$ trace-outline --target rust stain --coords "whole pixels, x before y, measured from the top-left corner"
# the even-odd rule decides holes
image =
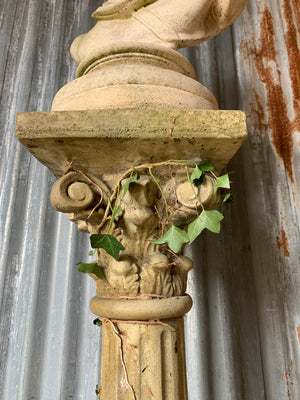
[[[253,103],[251,106],[251,112],[256,114],[257,116],[257,127],[261,132],[267,128],[268,128],[268,124],[266,122],[262,122],[266,120],[265,118],[265,114],[263,106],[258,94],[255,92],[254,91],[255,99],[255,106]]]
[[[269,127],[272,131],[273,137],[273,143],[278,154],[282,159],[289,176],[292,181],[294,181],[292,165],[292,160],[293,144],[291,128],[286,102],[281,84],[281,76],[276,57],[275,38],[273,19],[269,9],[265,6],[260,23],[260,30],[261,28],[259,47],[255,50],[256,62],[256,66],[260,80],[265,83],[267,94],[267,105],[269,114],[268,123]],[[275,71],[277,76],[276,80]]]
[[[256,108],[252,107],[252,111],[256,113],[258,117],[258,129],[263,130],[270,129],[272,133],[272,141],[276,151],[279,156],[283,161],[286,170],[292,182],[294,182],[294,175],[292,163],[293,149],[293,135],[295,131],[300,129],[300,54],[297,39],[297,28],[294,21],[293,14],[294,9],[295,18],[298,28],[300,27],[300,9],[298,0],[283,0],[283,14],[286,25],[286,30],[284,36],[285,43],[287,51],[292,90],[293,94],[293,104],[295,116],[292,122],[289,120],[287,103],[282,86],[281,73],[277,59],[274,24],[272,14],[266,5],[261,14],[259,44],[248,49],[248,55],[255,55],[255,63],[259,78],[264,83],[266,92],[266,103],[268,114],[268,119],[266,117],[262,102],[257,93],[255,93]]]
[[[283,371],[283,377],[285,378],[286,384],[286,389],[288,397],[288,399],[292,399],[293,389],[293,377],[294,363],[292,359],[291,362],[291,366],[287,370]]]
[[[285,257],[289,257],[290,255],[289,249],[289,245],[286,233],[283,226],[283,222],[281,220],[281,239],[278,235],[277,238],[277,245],[279,250],[282,249]]]
[[[294,22],[293,16],[293,12],[290,0],[283,0],[283,16],[286,23],[286,32],[284,36],[288,57],[289,67],[289,73],[291,81],[292,90],[293,94],[293,102],[295,117],[292,123],[292,127],[294,131],[300,129],[300,53],[297,40],[297,29]],[[294,10],[298,10],[296,16],[298,12],[298,20],[300,17],[300,13],[299,2],[297,6],[295,3]],[[298,22],[300,25],[300,20]]]
[[[292,0],[292,3],[295,15],[297,26],[298,31],[300,31],[300,7],[299,0]]]
[[[297,332],[299,344],[300,344],[300,325],[298,325],[297,328]]]

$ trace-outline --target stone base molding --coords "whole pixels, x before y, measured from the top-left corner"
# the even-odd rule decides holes
[[[93,313],[101,317],[120,320],[135,320],[139,321],[156,320],[169,319],[183,316],[192,308],[192,300],[189,295],[156,299],[154,298],[145,300],[142,296],[140,299],[115,299],[103,298],[96,296],[90,301],[90,308]]]
[[[92,59],[88,58],[81,61],[77,71],[77,79],[70,82],[60,89],[53,100],[52,111],[99,109],[134,108],[179,109],[218,109],[218,104],[212,93],[195,79],[196,75],[193,67],[186,58],[176,51],[157,44],[137,43],[122,44],[107,46],[96,52]]]

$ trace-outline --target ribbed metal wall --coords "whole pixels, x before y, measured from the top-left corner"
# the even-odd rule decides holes
[[[194,299],[194,307],[186,318],[186,340],[189,393],[190,400],[300,400],[300,362],[300,202],[297,189],[300,183],[299,121],[300,101],[300,6],[298,0],[250,0],[247,9],[232,27],[213,40],[183,52],[195,66],[199,80],[214,93],[222,109],[243,109],[248,115],[249,140],[228,167],[233,171],[235,202],[226,211],[221,235],[205,234],[188,252],[195,261],[195,268],[191,274],[188,288]],[[71,41],[92,26],[91,12],[101,3],[95,0],[0,0],[0,72],[1,92],[0,115],[0,249],[0,400],[17,400],[96,399],[94,389],[99,380],[100,346],[100,329],[92,324],[93,317],[88,308],[89,300],[94,294],[94,286],[90,279],[77,272],[76,262],[86,259],[89,245],[87,235],[77,233],[75,226],[50,207],[49,193],[54,177],[24,150],[14,137],[15,112],[49,110],[53,96],[62,85],[74,77],[76,67],[67,54]]]

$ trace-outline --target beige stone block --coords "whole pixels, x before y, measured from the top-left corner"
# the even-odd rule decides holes
[[[142,164],[159,162],[173,159],[180,160],[192,160],[199,161],[209,157],[217,170],[221,171],[238,150],[247,137],[245,113],[239,111],[187,110],[153,110],[130,109],[126,110],[95,110],[51,112],[35,112],[19,113],[17,117],[16,134],[21,143],[42,163],[50,169],[56,177],[61,177],[72,160],[74,166],[93,176],[101,176],[105,174],[117,174],[131,167]]]

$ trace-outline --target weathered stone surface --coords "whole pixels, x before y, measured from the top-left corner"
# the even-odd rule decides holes
[[[94,18],[100,20],[91,31],[75,40],[70,51],[78,64],[77,79],[61,89],[53,101],[52,112],[18,114],[16,135],[26,148],[59,178],[52,188],[51,202],[57,210],[67,213],[68,218],[77,223],[80,230],[99,234],[102,241],[104,232],[120,245],[116,256],[101,245],[97,246],[97,259],[94,263],[101,273],[91,276],[96,280],[97,296],[92,299],[90,306],[93,312],[104,318],[101,390],[99,397],[104,400],[143,400],[150,397],[159,400],[187,400],[185,368],[183,316],[190,308],[193,300],[185,294],[188,272],[193,268],[193,262],[182,254],[187,234],[176,226],[194,220],[199,214],[198,206],[207,209],[216,206],[220,198],[215,175],[206,177],[201,188],[194,187],[189,177],[190,160],[197,162],[209,157],[217,170],[222,170],[247,137],[244,113],[231,111],[215,111],[218,107],[215,97],[195,79],[195,72],[191,64],[175,51],[179,47],[190,46],[213,37],[232,22],[245,6],[246,0],[172,0],[110,0],[94,12]],[[180,230],[181,239],[178,246],[168,249],[165,241],[157,240],[172,226],[171,233]],[[123,181],[139,168],[140,179],[124,190]],[[167,173],[158,169],[172,167],[168,160],[187,160],[184,165],[175,164]],[[152,167],[160,180],[153,176]]]
[[[79,111],[19,113],[17,117],[16,134],[21,143],[41,162],[45,165],[59,178],[72,160],[74,166],[94,176],[105,174],[117,174],[135,165],[165,161],[171,159],[198,160],[209,158],[217,170],[221,171],[237,151],[245,140],[247,135],[245,114],[240,111],[164,110],[152,110],[131,109],[127,110],[97,110]]]
[[[95,52],[106,45],[122,42],[147,43],[156,43],[176,49],[182,47],[192,46],[214,37],[224,29],[233,23],[245,7],[247,0],[171,0],[143,1],[121,0],[117,1],[113,0],[107,2],[95,11],[93,17],[99,21],[88,33],[80,36],[74,41],[71,50],[72,55],[77,63],[94,56]]]
[[[212,93],[195,79],[196,75],[193,67],[188,60],[176,51],[156,44],[138,43],[114,43],[113,46],[104,46],[95,52],[92,58],[84,61],[79,65],[77,72],[77,79],[66,84],[55,96],[52,106],[52,111],[96,109],[136,108],[177,109],[218,109],[218,104]]]
[[[233,22],[245,7],[247,0],[191,0],[187,2],[183,0],[152,0],[148,1],[138,0],[110,0],[94,12],[93,17],[99,21],[89,32],[76,38],[71,47],[71,54],[78,64],[77,79],[64,86],[54,98],[52,109],[56,111],[71,110],[128,108],[141,107],[181,109],[218,109],[217,102],[212,93],[195,80],[195,72],[191,64],[175,50],[181,47],[193,46],[214,36]]]
[[[122,321],[103,321],[102,352],[101,386],[100,399],[135,400],[155,399],[160,400],[187,400],[184,335],[183,318],[144,323],[138,323]]]
[[[97,296],[92,299],[90,307],[93,312],[107,319],[104,323],[101,390],[99,399],[108,400],[146,399],[150,396],[162,400],[187,400],[185,369],[183,326],[182,316],[189,311],[192,304],[191,298],[185,294],[187,275],[194,263],[186,257],[170,252],[163,246],[149,242],[165,230],[170,223],[180,223],[197,217],[197,204],[191,192],[191,185],[186,185],[186,176],[177,165],[171,172],[157,173],[169,203],[175,200],[176,209],[168,221],[160,222],[160,211],[163,207],[163,201],[158,196],[152,179],[141,172],[141,178],[136,184],[130,186],[126,195],[120,201],[122,211],[111,228],[111,233],[125,246],[117,261],[101,249],[98,264],[103,271],[104,279],[99,279],[95,276]],[[80,230],[96,233],[101,231],[109,198],[114,187],[128,168],[174,160],[190,160],[199,161],[209,157],[217,169],[221,170],[235,153],[246,138],[245,114],[237,111],[163,110],[139,109],[99,110],[23,113],[18,115],[16,133],[23,145],[59,178],[52,189],[51,200],[54,208],[67,213],[68,218],[77,223]],[[201,189],[195,192],[197,199],[208,207],[215,207],[218,201],[215,179],[206,178]],[[132,357],[138,357],[138,365]],[[105,232],[109,219],[103,227]]]
[[[183,167],[185,180],[188,184],[186,191],[192,191],[194,198],[193,202],[186,202],[186,198],[182,196],[176,196],[177,187],[185,186],[180,175],[163,177],[167,183],[162,187],[158,188],[157,181],[152,172],[147,175],[144,170],[137,180],[129,184],[125,192],[118,182],[111,191],[101,179],[93,180],[81,171],[69,171],[54,184],[51,193],[51,201],[54,208],[59,211],[66,212],[69,219],[78,224],[79,230],[92,233],[108,233],[115,236],[123,248],[116,259],[103,250],[99,249],[98,256],[98,265],[102,271],[101,278],[93,274],[96,284],[98,298],[96,302],[106,304],[102,298],[114,299],[121,298],[168,298],[174,296],[184,296],[186,289],[188,272],[193,268],[193,262],[188,258],[182,255],[182,244],[175,253],[170,251],[166,246],[150,242],[159,239],[173,224],[180,225],[193,221],[198,215],[203,199],[207,210],[216,207],[220,199],[220,195],[215,178],[206,176],[200,189],[187,180],[185,165]],[[169,315],[166,302],[157,303],[165,309],[161,310],[154,307],[156,303],[152,301],[150,306],[151,316],[145,311],[147,307],[139,302],[129,310],[136,316],[131,318],[145,319],[158,318],[169,318],[183,315],[177,313]],[[97,315],[108,316],[106,310],[100,309]],[[112,207],[119,208],[117,215],[113,217]],[[109,307],[108,312],[117,306],[112,302]],[[168,172],[170,165],[166,166],[162,165],[161,168]],[[122,309],[126,305],[135,303],[120,303]],[[167,202],[168,213],[166,212],[164,198]],[[114,318],[125,318],[118,314]],[[125,185],[128,178],[121,181]],[[185,309],[180,308],[181,312],[186,313]],[[165,194],[163,199],[161,189]],[[118,198],[113,196],[119,193]],[[205,184],[210,181],[210,185]]]
[[[144,321],[151,320],[170,319],[180,317],[186,314],[192,308],[192,300],[190,296],[185,295],[183,296],[179,296],[167,298],[157,299],[142,298],[138,299],[115,299],[103,298],[96,296],[90,301],[90,310],[96,315],[110,319],[125,320],[135,320]]]
[[[97,109],[136,108],[177,109],[199,109],[204,110],[209,109],[218,110],[218,103],[211,92],[197,81],[179,72],[158,67],[157,57],[155,66],[149,65],[149,60],[135,60],[130,54],[126,54],[118,58],[113,66],[111,61],[108,68],[100,68],[99,65],[88,74],[74,80],[64,86],[56,95],[53,101],[52,110],[57,111]],[[141,65],[142,61],[146,64]]]

